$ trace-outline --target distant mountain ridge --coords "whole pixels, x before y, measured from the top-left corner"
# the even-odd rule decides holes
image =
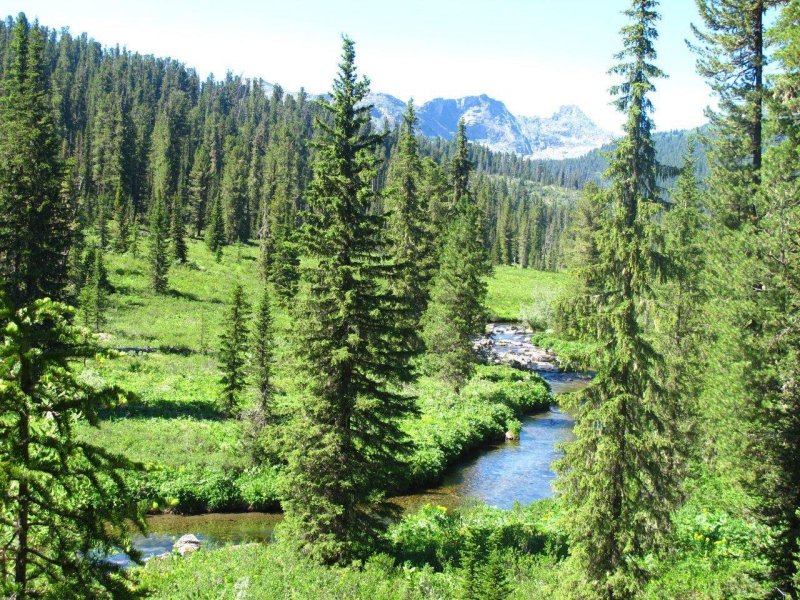
[[[600,128],[575,105],[563,106],[550,117],[530,117],[513,115],[502,102],[483,94],[455,99],[436,98],[417,107],[420,134],[430,137],[439,137],[449,140],[455,135],[459,119],[465,118],[468,140],[498,152],[513,152],[528,158],[551,159],[574,158],[579,157],[610,142],[613,138],[612,134]],[[366,101],[373,104],[372,118],[379,127],[386,119],[393,125],[401,120],[406,103],[390,94],[372,93]]]

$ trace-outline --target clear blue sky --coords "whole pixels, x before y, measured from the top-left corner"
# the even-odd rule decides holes
[[[247,76],[257,76],[293,91],[303,86],[312,93],[326,91],[335,72],[342,32],[356,39],[359,69],[371,78],[373,90],[392,94],[404,100],[412,96],[420,103],[433,98],[485,93],[505,102],[515,114],[547,115],[563,104],[577,104],[602,126],[616,131],[621,120],[609,106],[608,88],[614,81],[605,74],[620,46],[618,32],[625,19],[620,13],[630,4],[627,0],[402,0],[389,3],[378,0],[0,0],[0,15],[15,14],[21,10],[49,27],[68,27],[73,34],[85,32],[104,44],[120,44],[138,52],[172,56],[196,68],[202,77],[211,72],[220,77],[228,70]],[[694,0],[664,0],[661,6],[659,64],[671,77],[658,83],[655,118],[658,129],[685,128],[704,123],[703,108],[712,102],[705,82],[694,73],[694,58],[685,45],[690,23],[698,20]]]

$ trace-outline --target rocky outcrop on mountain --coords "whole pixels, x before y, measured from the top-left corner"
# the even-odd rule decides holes
[[[472,142],[486,146],[495,151],[516,153],[529,158],[572,158],[581,156],[610,142],[613,136],[599,127],[576,106],[563,106],[551,117],[527,117],[513,115],[503,103],[484,94],[456,99],[437,98],[417,107],[420,134],[430,137],[441,137],[449,140],[455,135],[459,119],[464,118],[467,128],[467,136]],[[387,120],[391,126],[400,121],[406,104],[402,100],[386,94],[374,93],[367,100],[373,104],[372,119],[380,129]]]

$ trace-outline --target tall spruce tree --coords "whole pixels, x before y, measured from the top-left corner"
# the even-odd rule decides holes
[[[589,305],[583,325],[584,331],[599,342],[596,379],[575,404],[575,440],[566,447],[565,457],[560,461],[558,487],[566,508],[563,521],[570,543],[570,574],[562,590],[567,597],[617,599],[638,598],[648,575],[645,557],[663,550],[671,514],[680,498],[680,484],[683,474],[682,441],[673,418],[671,398],[660,379],[661,362],[650,343],[649,318],[652,309],[653,283],[660,262],[658,225],[654,217],[659,212],[657,180],[658,167],[652,140],[651,100],[654,79],[664,75],[654,64],[658,1],[634,0],[626,13],[630,23],[621,29],[623,49],[610,73],[622,77],[622,83],[612,88],[618,109],[627,116],[623,137],[618,141],[608,173],[611,184],[597,237],[598,260],[584,276],[600,291],[582,299]]]
[[[222,374],[220,381],[222,387],[220,402],[223,411],[229,415],[235,414],[240,409],[240,395],[246,384],[246,372],[248,345],[248,322],[250,307],[245,297],[244,290],[241,284],[236,284],[233,291],[230,308],[225,318],[223,329],[220,339],[220,350],[219,357]]]
[[[487,315],[485,304],[487,292],[485,251],[481,242],[477,239],[475,223],[477,216],[477,207],[468,207],[460,213],[449,229],[439,260],[439,269],[433,281],[430,300],[422,321],[422,336],[426,349],[425,363],[428,370],[450,385],[458,392],[474,372],[476,359],[472,339],[484,332]]]
[[[755,408],[752,413],[756,424],[748,452],[759,501],[758,510],[765,522],[772,527],[775,542],[772,548],[773,580],[781,591],[790,597],[796,597],[800,590],[800,325],[797,320],[800,309],[800,184],[797,175],[800,164],[800,123],[797,118],[800,106],[800,4],[791,1],[783,9],[770,35],[775,47],[777,67],[768,104],[769,112],[767,133],[776,141],[764,153],[763,192],[759,197],[759,220],[752,243],[758,263],[759,290],[753,301],[753,320],[761,326],[752,342],[753,368],[746,371],[746,382],[752,396],[746,400]]]
[[[130,243],[131,229],[131,221],[133,217],[133,208],[131,200],[124,195],[121,186],[117,186],[115,194],[114,205],[114,217],[116,224],[116,229],[114,241],[114,249],[118,252],[122,253],[126,252]]]
[[[487,315],[485,305],[487,290],[485,278],[491,270],[483,243],[481,212],[469,192],[469,175],[472,165],[467,156],[467,141],[463,121],[459,128],[456,153],[451,168],[452,193],[454,200],[451,223],[445,232],[445,239],[440,253],[438,271],[433,280],[429,303],[422,320],[423,328],[422,337],[426,347],[426,367],[458,392],[474,371],[475,355],[471,339],[484,332]]]
[[[725,225],[734,229],[758,218],[754,197],[760,183],[764,140],[763,131],[765,92],[765,69],[766,65],[764,31],[766,10],[785,0],[696,0],[704,28],[691,27],[698,41],[693,47],[699,56],[698,72],[707,78],[713,91],[720,98],[717,112],[709,112],[713,133],[711,185],[717,190],[713,197],[719,198],[716,208]]]
[[[397,153],[389,169],[387,203],[389,211],[388,224],[388,235],[391,241],[391,251],[399,269],[398,275],[393,281],[393,291],[401,301],[408,320],[407,329],[416,332],[428,302],[429,284],[433,274],[433,250],[426,219],[427,207],[419,192],[419,184],[422,172],[416,137],[416,116],[412,101],[409,100],[400,130]],[[419,346],[415,340],[409,340],[413,348]]]
[[[171,255],[176,262],[183,263],[187,262],[187,255],[188,251],[185,237],[186,235],[182,200],[178,194],[173,197],[172,204],[172,208],[170,216],[170,221]]]
[[[106,321],[106,311],[108,307],[108,283],[102,248],[98,246],[94,250],[92,263],[85,283],[81,291],[79,300],[80,310],[84,326],[88,329],[98,333]]]
[[[154,291],[159,294],[165,293],[168,287],[169,255],[169,219],[164,202],[163,197],[158,195],[151,209],[149,239],[149,255],[151,284]]]
[[[266,421],[272,413],[272,400],[274,393],[273,371],[274,349],[274,338],[271,299],[268,286],[265,285],[261,301],[258,308],[253,336],[253,377],[257,392],[258,403],[260,416]]]
[[[306,254],[312,261],[303,271],[306,291],[295,315],[304,325],[296,337],[295,351],[307,376],[302,396],[286,435],[286,472],[284,498],[287,524],[299,546],[316,559],[328,563],[345,562],[367,550],[365,545],[387,523],[379,518],[383,493],[394,485],[409,445],[400,427],[400,420],[413,411],[414,400],[397,392],[397,384],[409,380],[408,353],[392,342],[406,337],[395,317],[396,300],[384,289],[384,280],[393,276],[384,241],[385,217],[370,211],[379,196],[372,184],[376,174],[376,152],[382,137],[367,131],[371,107],[362,103],[368,92],[368,80],[357,78],[354,43],[345,36],[339,72],[333,85],[332,100],[321,104],[330,115],[330,122],[317,121],[320,131],[313,177],[308,194],[309,211],[304,238]]]
[[[701,380],[696,374],[704,370],[701,357],[700,345],[708,336],[703,335],[705,315],[703,309],[707,296],[705,286],[708,225],[701,194],[696,177],[696,146],[691,138],[680,176],[671,195],[671,206],[664,219],[665,247],[667,262],[666,282],[659,291],[660,317],[659,331],[660,353],[666,357],[669,389],[675,398],[674,407],[679,407],[684,416],[683,420],[691,427],[696,416],[694,404],[699,395]]]
[[[208,248],[215,254],[218,263],[221,259],[224,246],[226,242],[221,198],[217,197],[213,201],[205,234],[205,241]]]
[[[12,28],[0,94],[0,273],[12,307],[20,307],[40,297],[62,298],[66,287],[68,252],[71,234],[72,208],[62,193],[63,164],[60,159],[60,145],[53,120],[45,68],[44,41],[40,27],[30,25],[21,13]]]
[[[287,226],[279,226],[276,231],[271,263],[268,273],[268,278],[273,284],[276,297],[284,306],[288,306],[297,294],[300,275],[300,267],[299,248]]]

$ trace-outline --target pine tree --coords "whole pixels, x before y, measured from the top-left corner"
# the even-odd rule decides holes
[[[800,124],[797,119],[800,103],[800,4],[793,2],[786,4],[769,35],[775,45],[776,72],[774,86],[768,105],[767,134],[776,141],[764,152],[763,193],[758,197],[760,218],[753,234],[750,247],[757,262],[756,280],[760,284],[751,301],[750,322],[760,325],[745,342],[749,345],[752,367],[745,372],[745,385],[750,393],[746,401],[755,424],[746,452],[750,460],[746,465],[752,476],[759,499],[758,510],[764,522],[772,527],[774,538],[771,553],[773,571],[771,580],[788,597],[797,597],[800,587],[800,329],[797,320],[800,309],[800,237],[797,232],[800,221],[800,185],[797,175],[800,164]]]
[[[654,64],[658,1],[634,0],[626,13],[631,22],[622,29],[623,50],[611,72],[624,80],[612,89],[618,109],[628,117],[607,173],[612,185],[607,192],[603,219],[595,238],[599,257],[584,276],[587,288],[601,291],[584,298],[583,331],[601,344],[596,357],[597,377],[575,403],[575,441],[567,446],[565,456],[559,464],[558,487],[566,508],[564,522],[570,545],[570,577],[564,580],[563,592],[567,597],[619,599],[638,597],[648,574],[643,559],[662,550],[672,514],[680,498],[680,483],[684,474],[683,441],[673,417],[675,410],[660,378],[661,361],[650,344],[648,312],[652,307],[654,274],[659,270],[659,232],[655,216],[659,211],[658,166],[653,145],[650,94],[654,88],[652,80],[664,75]]]
[[[269,273],[269,280],[273,284],[277,298],[285,306],[289,306],[297,293],[300,274],[300,266],[299,249],[287,227],[282,226],[277,229],[275,245],[273,252],[272,262]]]
[[[387,206],[390,212],[388,219],[388,236],[391,241],[391,252],[399,268],[398,274],[390,283],[393,291],[403,304],[400,309],[408,320],[407,329],[415,332],[414,339],[408,341],[414,349],[419,346],[416,332],[428,302],[429,284],[433,274],[433,250],[426,224],[426,207],[423,199],[419,194],[419,181],[421,177],[421,168],[416,137],[416,118],[413,103],[409,100],[399,135],[397,154],[389,170]]]
[[[353,41],[344,37],[342,61],[333,87],[332,102],[322,104],[330,115],[330,124],[321,120],[313,179],[307,196],[310,208],[304,236],[305,254],[312,260],[303,272],[306,291],[295,315],[304,325],[296,337],[295,351],[306,374],[301,404],[296,408],[285,439],[286,481],[284,492],[286,523],[298,545],[316,559],[330,563],[347,561],[360,553],[387,523],[379,517],[381,495],[395,483],[408,446],[399,421],[413,411],[413,400],[395,391],[398,384],[410,379],[409,354],[392,342],[406,337],[394,317],[396,300],[383,289],[382,281],[393,275],[384,243],[384,216],[369,211],[379,197],[372,184],[376,171],[376,150],[382,138],[366,131],[371,107],[362,103],[368,92],[368,80],[358,80]]]
[[[474,372],[476,358],[472,340],[484,332],[487,314],[485,304],[487,291],[484,247],[476,238],[474,225],[475,209],[460,215],[450,228],[439,260],[440,266],[432,285],[430,302],[422,320],[422,337],[426,347],[425,363],[428,370],[450,385],[458,392]]]
[[[488,541],[488,550],[485,564],[481,570],[481,575],[479,600],[506,600],[510,595],[512,591],[511,585],[508,578],[508,568],[505,562],[499,537],[497,534],[492,534]]]
[[[455,204],[452,210],[454,220],[449,226],[439,258],[439,269],[433,280],[429,304],[422,320],[423,328],[422,337],[426,347],[426,364],[429,370],[459,391],[474,371],[475,355],[471,340],[484,332],[487,315],[485,305],[487,290],[485,278],[490,268],[484,247],[480,210],[473,202],[468,189],[471,164],[466,158],[467,143],[463,121],[459,129],[458,149],[451,168],[451,176]]]
[[[108,296],[108,283],[106,270],[103,259],[103,253],[101,247],[96,247],[93,254],[94,258],[85,283],[81,291],[79,305],[84,327],[98,333],[106,321],[106,312],[109,303]]]
[[[452,192],[451,210],[454,210],[461,205],[469,194],[469,173],[474,168],[469,158],[468,143],[466,133],[466,125],[463,118],[459,120],[455,143],[456,147],[455,155],[451,164],[450,173],[450,181]]]
[[[11,305],[16,308],[40,297],[63,298],[67,282],[67,264],[70,242],[71,206],[61,192],[63,169],[56,129],[53,122],[45,72],[44,41],[39,26],[30,27],[24,15],[20,14],[11,32],[0,95],[0,274]]]
[[[226,147],[226,159],[221,191],[221,205],[226,238],[232,243],[239,241],[244,243],[250,238],[249,215],[247,197],[247,154],[241,140],[231,138]]]
[[[461,550],[460,565],[460,583],[459,596],[460,600],[479,600],[481,591],[481,579],[482,547],[475,533],[471,531],[467,531],[464,542],[464,546]]]
[[[75,424],[82,422],[97,426],[99,409],[113,405],[121,391],[117,389],[98,391],[73,373],[69,364],[86,352],[85,335],[72,324],[71,309],[45,298],[13,312],[4,306],[0,318],[5,324],[0,345],[0,463],[3,467],[0,491],[0,543],[4,554],[0,566],[0,595],[21,599],[45,597],[61,598],[122,597],[129,588],[125,573],[108,567],[104,557],[123,548],[135,559],[139,555],[130,549],[129,527],[131,521],[143,528],[134,493],[124,482],[137,466],[78,437]]]
[[[240,403],[239,395],[246,385],[246,376],[245,369],[247,362],[248,340],[248,329],[247,322],[250,309],[245,297],[243,287],[238,283],[234,288],[230,308],[223,325],[223,331],[220,337],[220,352],[219,359],[223,374],[220,380],[222,387],[220,401],[223,411],[229,415],[235,414],[239,409]]]
[[[259,410],[264,420],[268,420],[272,412],[272,398],[274,394],[274,385],[272,375],[272,368],[274,357],[274,345],[273,326],[270,294],[267,286],[265,286],[258,310],[253,337],[253,373],[258,396]]]
[[[719,111],[709,113],[713,134],[711,185],[716,191],[717,209],[725,225],[734,229],[758,218],[754,196],[761,180],[765,86],[764,70],[766,65],[764,46],[765,13],[770,6],[780,4],[784,0],[696,0],[704,28],[691,27],[699,43],[693,48],[699,55],[698,72],[707,78],[713,91],[719,98]]]
[[[432,239],[437,254],[444,242],[446,229],[451,220],[449,188],[445,172],[432,158],[427,157],[421,160],[421,168],[422,174],[419,187],[419,196],[426,199],[428,209],[429,235]]]
[[[176,262],[183,263],[187,262],[187,247],[185,237],[186,236],[182,201],[177,193],[173,198],[172,204],[170,230],[172,257]]]
[[[667,344],[662,354],[667,355],[676,399],[680,397],[684,415],[692,415],[689,405],[698,395],[698,379],[695,374],[704,370],[699,361],[699,345],[703,338],[703,307],[706,297],[703,281],[705,274],[707,243],[707,221],[696,176],[696,152],[694,140],[690,140],[689,146],[681,172],[671,197],[672,204],[664,219],[666,256],[668,263],[667,282],[659,292],[662,317],[662,338]]]
[[[158,196],[151,210],[150,220],[149,243],[150,276],[153,289],[156,293],[161,294],[166,293],[168,286],[169,256],[168,242],[169,232],[168,217],[162,196]]]
[[[196,151],[189,176],[189,204],[190,220],[193,224],[198,238],[206,225],[208,214],[211,183],[211,158],[205,140]]]
[[[95,217],[95,232],[98,239],[99,247],[105,250],[108,245],[108,226],[106,212],[106,202],[104,198],[98,199]]]
[[[116,234],[114,242],[114,248],[117,252],[122,253],[126,252],[130,243],[131,227],[131,223],[133,208],[130,198],[125,198],[121,186],[118,186],[115,193],[114,208],[114,214],[116,225]]]
[[[208,225],[206,229],[205,238],[207,247],[215,254],[217,262],[221,260],[223,248],[226,242],[221,200],[216,197],[212,205]]]

